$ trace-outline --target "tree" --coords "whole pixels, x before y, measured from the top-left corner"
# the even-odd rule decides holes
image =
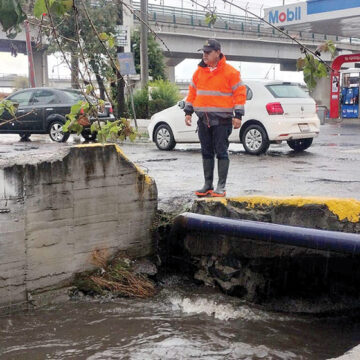
[[[105,79],[110,80],[115,77],[114,71],[110,65],[108,59],[105,55],[103,46],[96,37],[88,20],[78,9],[72,9],[68,17],[56,17],[55,20],[57,24],[57,36],[64,51],[71,54],[71,61],[72,85],[78,84],[79,70],[79,58],[84,64],[84,57],[88,66],[95,75],[99,87],[101,99],[105,99]],[[114,47],[113,38],[111,35],[115,33],[116,22],[118,17],[118,9],[116,3],[105,0],[97,0],[95,4],[92,0],[86,0],[85,2],[90,16],[97,29],[100,34],[108,34],[104,40],[108,40],[111,45],[109,48],[113,57],[116,57],[116,52]],[[53,45],[49,47],[49,52],[54,52],[58,51],[58,45],[52,41]],[[51,38],[55,35],[49,30],[47,35]],[[81,52],[77,41],[78,35],[82,48]],[[73,16],[75,11],[78,11],[77,18]]]
[[[149,34],[148,41],[148,46],[149,68],[149,75],[155,80],[161,79],[166,80],[165,69],[165,63],[164,56],[161,49],[159,44],[157,43],[152,34]],[[135,66],[136,70],[140,75],[140,33],[138,29],[132,33],[131,40],[131,44],[132,50],[134,54]]]
[[[305,51],[305,57],[297,59],[297,67],[298,71],[303,71],[304,77],[304,81],[309,89],[309,90],[313,90],[316,86],[319,79],[328,76],[328,70],[325,64],[317,59],[311,54],[310,54]],[[330,40],[322,44],[318,47],[315,53],[319,56],[321,55],[321,52],[330,52],[332,60],[334,58],[336,51],[336,47],[333,42]]]
[[[96,99],[89,69],[92,61],[100,61],[114,72],[118,73],[118,66],[114,52],[115,39],[113,35],[102,31],[99,27],[101,19],[94,20],[90,5],[98,9],[98,14],[104,15],[106,6],[111,6],[112,2],[104,0],[91,1],[87,0],[43,0],[31,0],[27,3],[29,9],[33,7],[33,14],[29,13],[28,18],[32,24],[39,27],[39,34],[43,33],[48,36],[50,43],[56,44],[56,50],[61,52],[68,67],[73,68],[66,54],[67,50],[83,62],[85,70],[79,68],[79,72],[88,83],[83,92],[84,99],[72,106],[71,111],[67,116],[67,121],[63,126],[63,131],[82,132],[84,123],[90,118],[98,119],[91,126],[91,131],[97,133],[97,139],[102,142],[110,140],[129,138],[133,139],[136,134],[126,119],[119,119],[113,122],[109,121],[103,126],[98,116],[99,111],[103,111],[105,104],[104,100]],[[22,7],[25,0],[1,0],[0,25],[6,31],[8,37],[13,36],[13,32],[19,31],[20,27],[26,16]],[[5,111],[9,112],[13,118],[9,121],[18,120],[16,113],[16,106],[10,101],[1,101],[0,106],[0,114]],[[117,14],[123,4],[122,0],[117,0],[117,11],[107,11],[108,14]],[[63,24],[70,37],[62,36],[59,29]],[[89,51],[88,46],[92,39],[96,39],[96,43]],[[115,25],[115,21],[104,20],[105,25]],[[88,24],[88,31],[83,30]],[[84,20],[84,26],[79,24]],[[91,38],[86,38],[87,34]],[[97,52],[97,48],[102,50]],[[94,55],[98,55],[97,60]],[[88,96],[93,94],[93,98]]]
[[[17,90],[24,89],[29,87],[29,79],[27,77],[21,76],[17,76],[14,81],[13,84],[14,89]]]

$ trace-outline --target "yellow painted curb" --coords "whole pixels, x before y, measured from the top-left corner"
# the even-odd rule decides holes
[[[349,221],[354,223],[359,222],[360,216],[360,201],[349,198],[338,198],[316,197],[281,197],[259,196],[242,196],[244,197],[224,198],[220,199],[210,198],[202,199],[209,202],[214,201],[220,202],[227,206],[229,201],[243,203],[247,203],[247,208],[253,208],[256,206],[277,206],[281,205],[301,207],[305,205],[326,205],[331,212],[341,220],[347,219]]]

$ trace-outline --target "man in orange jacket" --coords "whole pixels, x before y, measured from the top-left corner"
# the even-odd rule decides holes
[[[246,88],[241,81],[240,72],[227,63],[225,57],[221,52],[221,45],[216,39],[208,39],[202,49],[203,53],[203,58],[193,76],[185,106],[185,122],[187,126],[191,126],[191,116],[194,111],[199,116],[198,127],[198,135],[200,140],[202,153],[203,167],[205,182],[203,187],[194,193],[200,197],[206,196],[221,197],[227,196],[225,188],[229,165],[228,149],[229,143],[228,139],[232,131],[232,127],[236,129],[240,128],[242,116],[244,115],[244,106],[246,99]],[[218,183],[215,191],[213,185],[214,161],[215,154],[218,160]]]

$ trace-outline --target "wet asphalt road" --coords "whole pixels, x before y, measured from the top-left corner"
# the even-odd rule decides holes
[[[267,154],[259,156],[246,155],[241,144],[230,144],[230,168],[227,185],[227,195],[231,197],[250,195],[289,196],[319,196],[353,198],[360,200],[360,120],[347,120],[339,123],[328,123],[321,126],[320,136],[314,140],[313,144],[307,151],[300,153],[295,153],[287,146],[286,142],[279,145],[271,145]],[[143,140],[135,143],[126,143],[121,144],[122,149],[129,158],[136,163],[156,181],[159,199],[159,209],[180,211],[185,208],[194,200],[193,191],[202,185],[203,181],[201,156],[199,144],[178,144],[173,151],[159,151],[154,144]],[[26,143],[18,142],[18,135],[0,135],[0,167],[9,161],[33,162],[37,159],[53,158],[54,153],[60,154],[68,146],[81,142],[80,138],[74,137],[66,144],[51,143],[47,135],[33,135],[31,142]]]
[[[227,196],[233,197],[246,195],[297,196],[319,196],[353,198],[360,199],[360,119],[338,123],[326,124],[321,126],[321,134],[314,140],[313,144],[306,152],[296,153],[289,148],[286,141],[279,145],[271,145],[267,154],[259,156],[252,156],[245,153],[241,144],[230,144],[230,167],[227,185]],[[195,198],[192,191],[201,186],[203,182],[201,152],[199,144],[179,144],[170,152],[159,151],[154,144],[145,144],[140,146],[122,145],[123,149],[130,159],[137,163],[155,179],[158,187],[159,201],[159,207],[167,210],[187,204]]]

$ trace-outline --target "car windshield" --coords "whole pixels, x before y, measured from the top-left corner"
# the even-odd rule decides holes
[[[84,96],[80,91],[72,90],[63,90],[66,94],[71,100],[71,102],[86,101],[85,97]],[[88,97],[90,101],[95,104],[96,102],[96,101],[93,97],[89,96]]]
[[[266,87],[272,94],[275,98],[310,98],[309,94],[304,91],[298,84],[283,83],[281,84],[277,84],[267,85]]]

